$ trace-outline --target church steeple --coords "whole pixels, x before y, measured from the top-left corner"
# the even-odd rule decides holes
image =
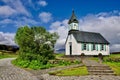
[[[78,21],[75,15],[74,10],[72,11],[72,15],[68,22],[69,26],[69,30],[79,30],[78,25],[79,22]]]
[[[68,22],[68,24],[70,24],[74,22],[74,23],[78,23],[78,21],[75,15],[74,10],[72,11],[72,15]]]

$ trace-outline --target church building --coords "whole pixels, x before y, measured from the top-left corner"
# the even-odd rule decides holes
[[[69,26],[67,27],[69,28],[68,35],[66,39],[65,46],[65,55],[69,55],[67,56],[72,55],[100,55],[100,54],[104,55],[108,55],[110,54],[109,49],[109,43],[100,33],[90,32],[83,31],[79,30],[79,22],[76,17],[74,12],[73,10],[72,15],[69,21],[68,22]]]

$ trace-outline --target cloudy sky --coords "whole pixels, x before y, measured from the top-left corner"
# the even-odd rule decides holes
[[[111,51],[120,51],[120,0],[68,0],[70,1],[66,0],[0,0],[0,44],[15,45],[14,41],[14,37],[18,27],[25,26],[23,25],[34,26],[41,26],[45,27],[48,31],[53,32],[58,32],[58,33],[60,37],[58,40],[56,44],[55,49],[59,49],[64,48],[64,45],[68,30],[68,25],[67,23],[71,15],[73,8],[78,19],[79,21],[79,26],[80,30],[85,31],[94,32],[98,32],[100,33],[111,43],[110,46]]]

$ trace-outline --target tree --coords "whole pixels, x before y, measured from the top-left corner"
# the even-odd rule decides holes
[[[41,27],[31,27],[26,26],[22,27],[18,28],[18,29],[15,36],[15,42],[19,45],[20,49],[19,51],[20,55],[21,60],[22,59],[26,59],[30,61],[32,61],[34,58],[34,60],[38,60],[38,57],[41,56],[45,59],[52,59],[54,56],[53,57],[54,45],[55,44],[57,39],[58,39],[58,34],[56,33],[52,33],[48,32],[45,28]]]

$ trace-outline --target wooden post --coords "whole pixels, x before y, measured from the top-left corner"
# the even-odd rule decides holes
[[[99,62],[102,63],[103,61],[103,55],[101,53],[97,56],[99,57]]]

